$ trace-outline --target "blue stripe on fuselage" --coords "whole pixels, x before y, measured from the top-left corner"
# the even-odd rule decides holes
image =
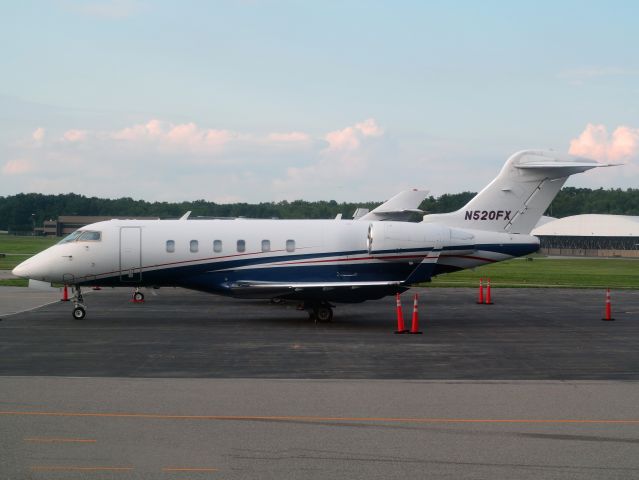
[[[349,251],[275,256],[244,257],[224,260],[214,259],[205,263],[185,265],[177,264],[168,268],[162,265],[143,268],[142,284],[151,285],[179,285],[212,291],[223,291],[222,284],[238,280],[285,282],[403,281],[416,266],[403,260],[394,262],[390,259],[385,262],[370,261],[366,249]],[[532,253],[538,249],[538,244],[486,244],[469,247],[475,250],[499,253],[515,257]],[[430,249],[414,248],[376,251],[374,255],[387,254],[400,256],[417,252],[427,254]],[[100,285],[121,285],[119,274],[97,280]],[[448,252],[461,251],[468,251],[469,246],[448,246],[443,249]],[[245,268],[269,263],[281,264],[286,263],[290,265],[256,268]],[[350,257],[360,257],[367,256],[361,261],[345,265],[337,262],[348,262]],[[303,261],[319,261],[311,265],[295,264]],[[451,270],[447,268],[436,269],[436,274]],[[97,282],[93,279],[79,284],[92,284]],[[244,267],[241,271],[235,270]]]

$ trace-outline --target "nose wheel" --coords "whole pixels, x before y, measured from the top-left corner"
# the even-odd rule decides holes
[[[86,314],[86,309],[82,306],[78,305],[74,307],[72,314],[73,314],[73,318],[77,320],[81,320],[85,318]]]
[[[81,320],[85,318],[86,314],[86,307],[83,302],[83,298],[80,286],[75,286],[74,291],[74,295],[72,300],[73,302],[73,306],[72,315],[75,320]]]

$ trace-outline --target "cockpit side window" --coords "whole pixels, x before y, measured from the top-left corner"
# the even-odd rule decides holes
[[[58,244],[62,244],[75,241],[76,240],[85,232],[78,230],[70,234],[66,237],[61,240]]]
[[[86,231],[82,233],[82,234],[78,239],[78,241],[100,241],[101,239],[101,232],[97,231]]]
[[[62,244],[77,241],[101,241],[101,232],[97,231],[89,231],[77,230],[61,240],[58,244]]]

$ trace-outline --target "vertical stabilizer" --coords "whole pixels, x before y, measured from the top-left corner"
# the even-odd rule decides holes
[[[600,166],[608,166],[589,159],[559,154],[551,151],[527,150],[513,154],[506,162],[498,176],[461,209],[455,212],[444,214],[433,214],[424,216],[424,222],[442,223],[448,226],[490,231],[529,234],[570,175],[582,172]]]

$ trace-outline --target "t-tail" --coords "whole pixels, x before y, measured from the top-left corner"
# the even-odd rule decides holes
[[[514,154],[507,161],[497,177],[463,207],[455,212],[444,214],[432,214],[424,216],[424,222],[445,224],[450,227],[456,227],[487,231],[529,234],[532,230],[564,184],[570,175],[583,172],[601,166],[610,166],[590,159],[559,154],[551,151],[525,150]]]

